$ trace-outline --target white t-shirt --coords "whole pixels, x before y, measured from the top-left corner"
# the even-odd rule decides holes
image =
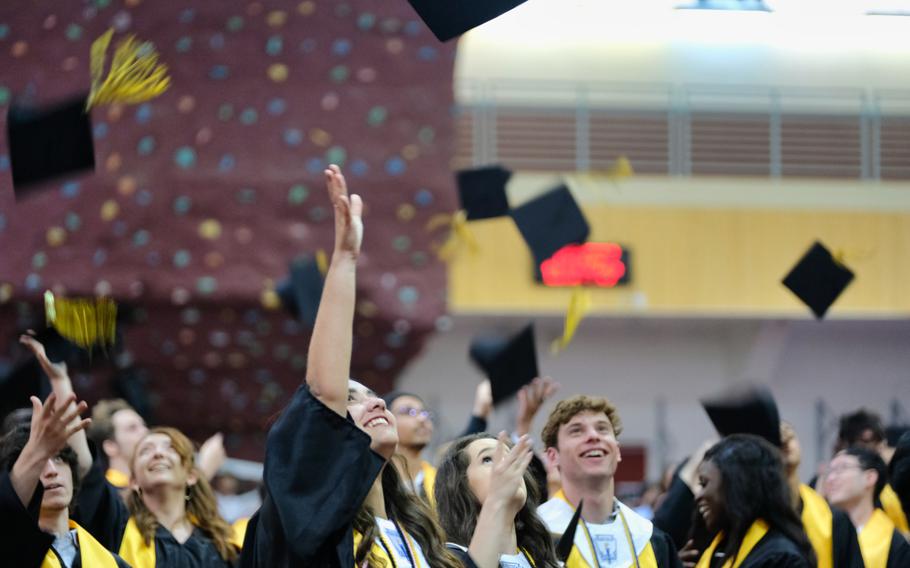
[[[398,568],[429,568],[429,564],[424,556],[419,544],[411,537],[398,531],[396,525],[392,521],[375,516],[375,521],[382,535],[377,535],[377,543],[393,556],[393,560]],[[409,547],[417,566],[410,562]],[[408,542],[404,542],[406,537]]]

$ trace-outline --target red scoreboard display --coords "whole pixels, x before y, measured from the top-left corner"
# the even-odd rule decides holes
[[[589,242],[579,245],[569,245],[562,248],[549,258],[541,263],[539,272],[542,283],[547,286],[558,287],[567,287],[583,285],[609,288],[628,283],[630,278],[629,252],[617,243],[601,243]]]

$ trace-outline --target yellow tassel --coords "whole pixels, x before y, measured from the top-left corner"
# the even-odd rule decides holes
[[[451,214],[437,214],[430,218],[426,226],[428,233],[444,226],[449,226],[450,232],[446,241],[438,248],[436,252],[439,259],[446,262],[450,261],[462,244],[466,245],[473,255],[479,251],[479,246],[473,234],[468,227],[467,214],[463,209]]]
[[[316,253],[315,257],[318,270],[324,278],[328,269],[328,257],[326,251],[323,249],[319,249]]]
[[[631,163],[627,157],[623,155],[618,158],[606,171],[604,175],[609,179],[616,181],[617,180],[633,176],[634,172]]]
[[[563,335],[555,340],[551,344],[551,352],[557,354],[566,348],[571,342],[575,334],[580,323],[591,308],[592,304],[592,299],[590,291],[576,286],[572,293],[565,319]]]
[[[111,298],[85,299],[73,299],[57,298],[48,290],[45,294],[45,303],[47,323],[55,328],[61,336],[84,349],[89,349],[95,345],[109,346],[114,344],[115,338],[117,306]]]
[[[90,54],[91,88],[86,107],[88,109],[98,105],[117,103],[135,104],[155,98],[167,90],[170,84],[166,65],[158,63],[158,54],[149,42],[137,42],[134,36],[128,36],[118,44],[114,52],[109,73],[105,80],[104,71],[108,48],[115,30],[111,29],[93,42]]]

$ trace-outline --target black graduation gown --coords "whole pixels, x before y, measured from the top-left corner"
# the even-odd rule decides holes
[[[682,548],[688,539],[695,507],[694,495],[687,485],[676,474],[661,505],[655,513],[653,523],[669,535],[678,548]],[[834,568],[854,568],[863,566],[862,558],[855,528],[846,512],[832,507],[832,558]],[[702,548],[707,542],[696,542],[697,547]]]
[[[739,568],[809,568],[813,567],[802,555],[798,547],[781,533],[772,529],[754,546]],[[712,562],[712,568],[722,566],[722,561]]]
[[[43,486],[39,483],[35,490],[28,507],[23,506],[12,485],[9,472],[5,471],[0,474],[0,548],[3,552],[1,565],[19,568],[39,568],[43,562],[54,541],[54,536],[42,530],[38,524],[38,520],[43,493]],[[82,568],[81,556],[77,553],[71,568]],[[129,568],[128,564],[115,554],[114,558],[120,568]]]
[[[322,567],[351,568],[354,564],[353,535],[352,522],[386,461],[370,449],[371,437],[356,426],[351,419],[340,416],[313,396],[307,387],[301,386],[295,393],[290,403],[268,434],[264,471],[266,494],[261,509],[250,519],[240,560],[243,568]]]
[[[887,561],[886,568],[905,568],[910,567],[910,544],[896,528],[892,536],[891,544]]]
[[[119,551],[130,514],[120,495],[119,490],[107,481],[100,461],[95,459],[92,468],[83,481],[78,498],[78,506],[73,516],[76,521],[87,530],[103,545],[111,551]],[[198,527],[184,543],[180,544],[166,528],[159,526],[156,531],[155,540],[156,568],[229,568],[236,564],[223,560],[212,542]]]

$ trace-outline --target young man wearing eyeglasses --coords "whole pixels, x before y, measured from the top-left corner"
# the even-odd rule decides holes
[[[394,391],[384,397],[387,407],[396,416],[399,441],[398,452],[393,461],[403,480],[409,480],[413,491],[432,506],[435,506],[434,489],[436,470],[431,464],[421,458],[422,453],[431,441],[434,429],[433,416],[421,398],[415,394],[399,391]]]
[[[833,505],[846,511],[857,529],[860,548],[866,568],[893,568],[910,566],[910,546],[884,511],[879,508],[879,496],[887,481],[887,471],[884,461],[877,452],[864,447],[854,446],[839,452],[832,460],[825,475],[825,484],[829,501]]]

